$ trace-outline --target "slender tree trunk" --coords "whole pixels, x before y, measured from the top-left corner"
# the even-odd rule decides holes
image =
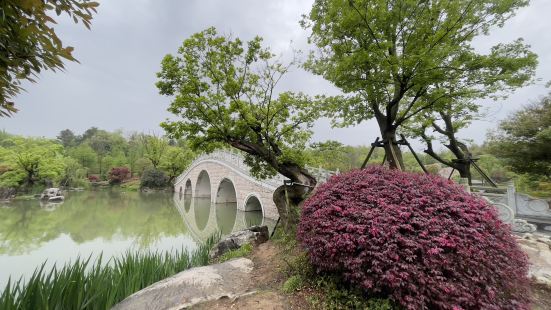
[[[389,169],[395,169],[404,170],[404,165],[403,160],[402,153],[397,143],[396,134],[396,129],[385,125],[380,124],[381,132],[382,137],[385,144],[384,146],[386,157],[386,159],[389,164]]]
[[[102,157],[98,156],[99,171],[100,179],[102,175]]]

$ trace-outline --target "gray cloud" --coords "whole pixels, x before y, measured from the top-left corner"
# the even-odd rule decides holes
[[[12,133],[36,136],[54,137],[60,130],[68,128],[81,132],[93,125],[107,130],[122,129],[129,131],[154,131],[160,133],[159,123],[170,115],[165,111],[170,99],[159,95],[154,85],[161,58],[168,53],[174,53],[183,40],[195,32],[214,25],[221,33],[229,33],[244,39],[249,39],[256,35],[264,36],[265,42],[277,53],[289,55],[291,48],[307,50],[307,33],[298,24],[302,14],[307,13],[313,0],[291,0],[269,1],[247,0],[232,1],[198,0],[183,1],[173,0],[158,1],[148,0],[118,0],[114,1],[102,1],[90,31],[65,19],[61,20],[56,29],[65,43],[75,47],[75,54],[81,63],[68,63],[64,72],[45,72],[41,74],[38,83],[25,85],[27,92],[16,98],[21,111],[11,118],[0,118],[0,127]],[[491,32],[491,36],[476,40],[476,47],[483,51],[500,42],[509,42],[522,36],[540,57],[540,65],[537,73],[542,82],[519,90],[504,102],[483,102],[489,111],[487,119],[475,122],[461,133],[463,137],[482,142],[488,129],[494,128],[499,120],[529,101],[547,93],[543,83],[551,79],[551,21],[547,16],[551,9],[551,0],[533,0],[530,6],[521,10],[505,27]],[[328,120],[322,119],[315,126],[314,140],[335,139],[347,144],[357,145],[370,143],[378,135],[377,126],[373,120],[352,128],[342,129],[332,129]],[[329,82],[296,68],[281,84],[281,89],[300,90],[313,94],[322,93],[334,94],[338,92]]]

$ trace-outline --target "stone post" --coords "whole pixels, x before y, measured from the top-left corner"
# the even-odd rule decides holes
[[[516,191],[514,183],[515,182],[511,180],[507,185],[507,205],[511,207],[511,208],[514,212],[514,213],[516,217],[517,210],[516,195]]]
[[[471,191],[468,180],[468,178],[460,178],[459,183],[461,185],[465,188],[466,191],[470,193]]]

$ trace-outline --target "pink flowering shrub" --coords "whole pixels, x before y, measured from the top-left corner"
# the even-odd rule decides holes
[[[307,252],[310,260],[319,272],[339,273],[347,281],[362,288],[366,293],[387,297],[408,309],[529,309],[529,287],[527,258],[517,245],[508,226],[499,221],[495,209],[483,200],[464,191],[462,187],[437,176],[408,173],[377,167],[369,167],[332,177],[328,182],[320,186],[304,204],[298,229],[298,239]]]
[[[131,174],[130,175],[130,170],[126,167],[113,167],[109,172],[108,177],[109,183],[112,184],[119,184],[126,180],[130,178]]]
[[[96,175],[89,175],[88,178],[89,181],[92,182],[96,182],[100,181],[100,178]]]

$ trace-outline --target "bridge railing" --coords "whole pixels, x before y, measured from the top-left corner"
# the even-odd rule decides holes
[[[182,182],[184,178],[194,166],[200,162],[207,160],[217,160],[222,162],[247,175],[250,175],[250,167],[244,162],[244,158],[241,154],[228,151],[221,150],[206,154],[202,154],[195,159],[185,171],[176,178],[175,184]],[[307,165],[306,168],[316,179],[319,183],[323,183],[331,176],[339,173],[339,171],[331,171],[320,168],[315,168]],[[278,173],[277,175],[269,179],[257,180],[273,187],[278,187],[282,185],[284,181],[289,179]]]

